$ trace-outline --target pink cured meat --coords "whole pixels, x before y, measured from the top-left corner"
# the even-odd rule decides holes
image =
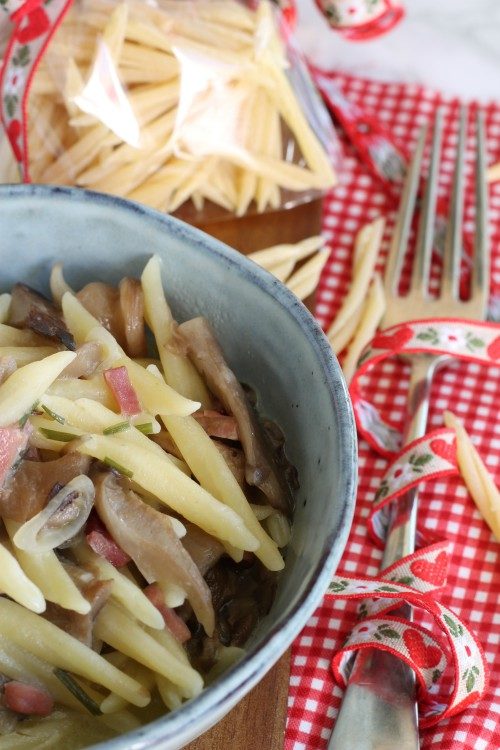
[[[28,684],[16,681],[10,681],[5,684],[4,689],[4,703],[6,707],[18,713],[28,715],[47,716],[52,713],[54,706],[54,701],[51,695],[39,688]]]
[[[158,585],[154,583],[149,585],[144,589],[144,593],[150,601],[158,610],[161,614],[168,629],[177,641],[182,644],[191,638],[191,632],[185,623],[177,613],[173,609],[166,606],[163,593]]]
[[[20,453],[26,448],[28,440],[32,431],[31,425],[27,423],[21,429],[18,425],[14,425],[0,428],[0,487],[3,486],[9,472],[16,461]]]
[[[124,416],[133,416],[141,412],[141,407],[136,393],[131,383],[127,370],[125,366],[107,369],[104,373],[105,379],[113,394],[120,408],[121,412]]]

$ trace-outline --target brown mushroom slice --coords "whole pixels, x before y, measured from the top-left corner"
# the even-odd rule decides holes
[[[212,437],[234,441],[239,441],[238,426],[234,416],[230,416],[211,410],[201,410],[193,414],[194,419],[200,424],[210,437]]]
[[[183,524],[186,529],[186,534],[182,539],[182,544],[187,551],[202,575],[203,575],[216,564],[225,551],[223,546],[218,540],[195,525],[183,519]]]
[[[208,634],[213,633],[214,623],[214,614],[209,590],[197,567],[177,536],[168,516],[154,509],[142,501],[133,491],[129,489],[112,473],[108,472],[98,476],[96,480],[96,496],[95,503],[99,516],[118,545],[133,559],[139,570],[149,583],[155,582],[168,584],[173,580],[185,591],[196,615]]]
[[[68,561],[63,561],[64,567],[84,597],[91,605],[90,611],[84,615],[64,608],[49,601],[43,616],[51,622],[86,645],[91,648],[96,645],[93,641],[93,626],[95,619],[108,599],[112,589],[112,581],[100,581],[90,572]]]
[[[100,363],[102,357],[100,344],[97,342],[87,342],[76,349],[76,357],[61,373],[59,377],[66,378],[88,378],[92,376]]]
[[[12,288],[12,296],[8,322],[12,326],[20,328],[28,328],[41,335],[61,343],[68,349],[74,351],[76,347],[73,336],[68,330],[60,312],[50,301],[41,294],[27,285],[19,283]]]
[[[82,288],[76,295],[78,299],[82,304],[99,322],[103,326],[114,335],[122,346],[124,342],[122,334],[123,330],[119,300],[119,293],[117,289],[108,284],[101,282],[91,282]]]
[[[130,357],[145,357],[147,353],[147,345],[145,332],[143,295],[140,281],[127,277],[121,281],[118,289],[102,282],[91,282],[81,289],[76,296],[84,306],[117,340]]]
[[[147,354],[147,346],[144,321],[144,301],[141,283],[136,279],[126,277],[119,283],[119,300],[127,352],[130,357],[135,358],[145,357]]]
[[[90,458],[76,453],[69,453],[56,460],[40,462],[22,459],[18,468],[6,485],[0,491],[0,513],[3,517],[23,523],[29,520],[43,509],[52,495],[74,478],[81,474],[87,474],[90,466]]]
[[[225,410],[234,416],[238,426],[238,434],[246,457],[246,468],[245,473],[248,484],[257,486],[266,496],[273,507],[289,515],[291,507],[291,501],[288,490],[274,463],[272,452],[265,435],[240,383],[225,361],[222,350],[217,341],[209,323],[205,318],[199,317],[179,325],[177,332],[184,340],[189,355],[196,367],[203,376],[210,390],[221,402]]]
[[[80,474],[63,486],[49,501],[41,511],[19,527],[13,539],[16,546],[22,550],[34,552],[46,552],[56,548],[74,538],[81,530],[85,524],[93,507],[95,491],[92,480],[84,474]]]
[[[150,435],[150,439],[157,444],[166,452],[172,455],[181,460],[183,460],[183,456],[170,436],[166,431],[162,429],[159,433]]]
[[[228,445],[220,440],[213,440],[213,442],[221,454],[236,480],[242,489],[248,489],[245,477],[245,455],[241,449],[231,445]]]

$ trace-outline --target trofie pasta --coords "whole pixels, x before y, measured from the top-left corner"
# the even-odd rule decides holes
[[[356,236],[353,257],[353,269],[351,286],[339,310],[327,331],[327,335],[334,352],[342,357],[341,364],[347,383],[351,380],[356,369],[358,360],[365,346],[370,342],[383,318],[386,306],[384,289],[380,275],[375,271],[384,231],[385,220],[380,217],[361,228]]]
[[[328,258],[328,250],[325,246],[325,239],[319,235],[310,237],[293,244],[283,244],[270,247],[251,253],[248,257],[271,273],[288,287],[299,299],[303,300],[316,289],[324,266]],[[297,269],[296,264],[302,261],[304,263]]]
[[[483,518],[490,528],[496,540],[500,542],[500,492],[485,464],[460,420],[451,411],[445,411],[443,416],[445,425],[455,430],[457,437],[457,457],[459,469],[470,494]]]
[[[289,536],[295,475],[285,456],[277,426],[263,427],[249,398],[228,367],[208,322],[200,317],[178,326],[163,294],[160,260],[153,256],[139,281],[125,278],[117,289],[96,281],[75,292],[67,283],[59,263],[50,275],[53,302],[21,283],[0,297],[0,517],[0,747],[76,749],[132,729],[197,696],[209,682],[241,655],[242,647],[261,616],[268,612]],[[154,337],[155,349],[146,350],[146,324]]]

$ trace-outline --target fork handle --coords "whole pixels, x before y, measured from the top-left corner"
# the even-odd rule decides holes
[[[406,663],[386,651],[374,649],[363,649],[355,655],[352,669],[333,732],[328,745],[328,750],[419,750],[417,707],[414,672]],[[442,358],[418,355],[410,358],[411,370],[406,427],[404,437],[405,444],[425,434],[431,385],[435,370]],[[417,509],[417,489],[414,488],[403,495],[393,507],[382,564],[383,569],[414,551]],[[398,610],[399,615],[411,619],[411,609],[407,604]]]

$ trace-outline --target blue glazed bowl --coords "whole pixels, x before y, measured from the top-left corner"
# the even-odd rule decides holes
[[[297,493],[292,538],[272,609],[253,634],[245,657],[200,695],[175,712],[140,729],[95,747],[111,750],[177,750],[215,724],[263,677],[296,637],[318,605],[343,552],[351,524],[355,499],[356,473],[356,437],[352,412],[341,371],[321,330],[304,306],[277,280],[235,251],[188,225],[144,207],[113,197],[81,190],[43,186],[0,186],[0,257],[2,261],[0,291],[7,291],[19,279],[46,292],[51,264],[62,259],[69,284],[77,287],[96,279],[116,284],[124,275],[139,276],[148,258],[155,252],[163,258],[165,289],[175,315],[180,321],[201,314],[210,319],[232,368],[240,379],[256,390],[261,412],[279,424],[285,433],[288,456],[299,472],[300,488]]]

